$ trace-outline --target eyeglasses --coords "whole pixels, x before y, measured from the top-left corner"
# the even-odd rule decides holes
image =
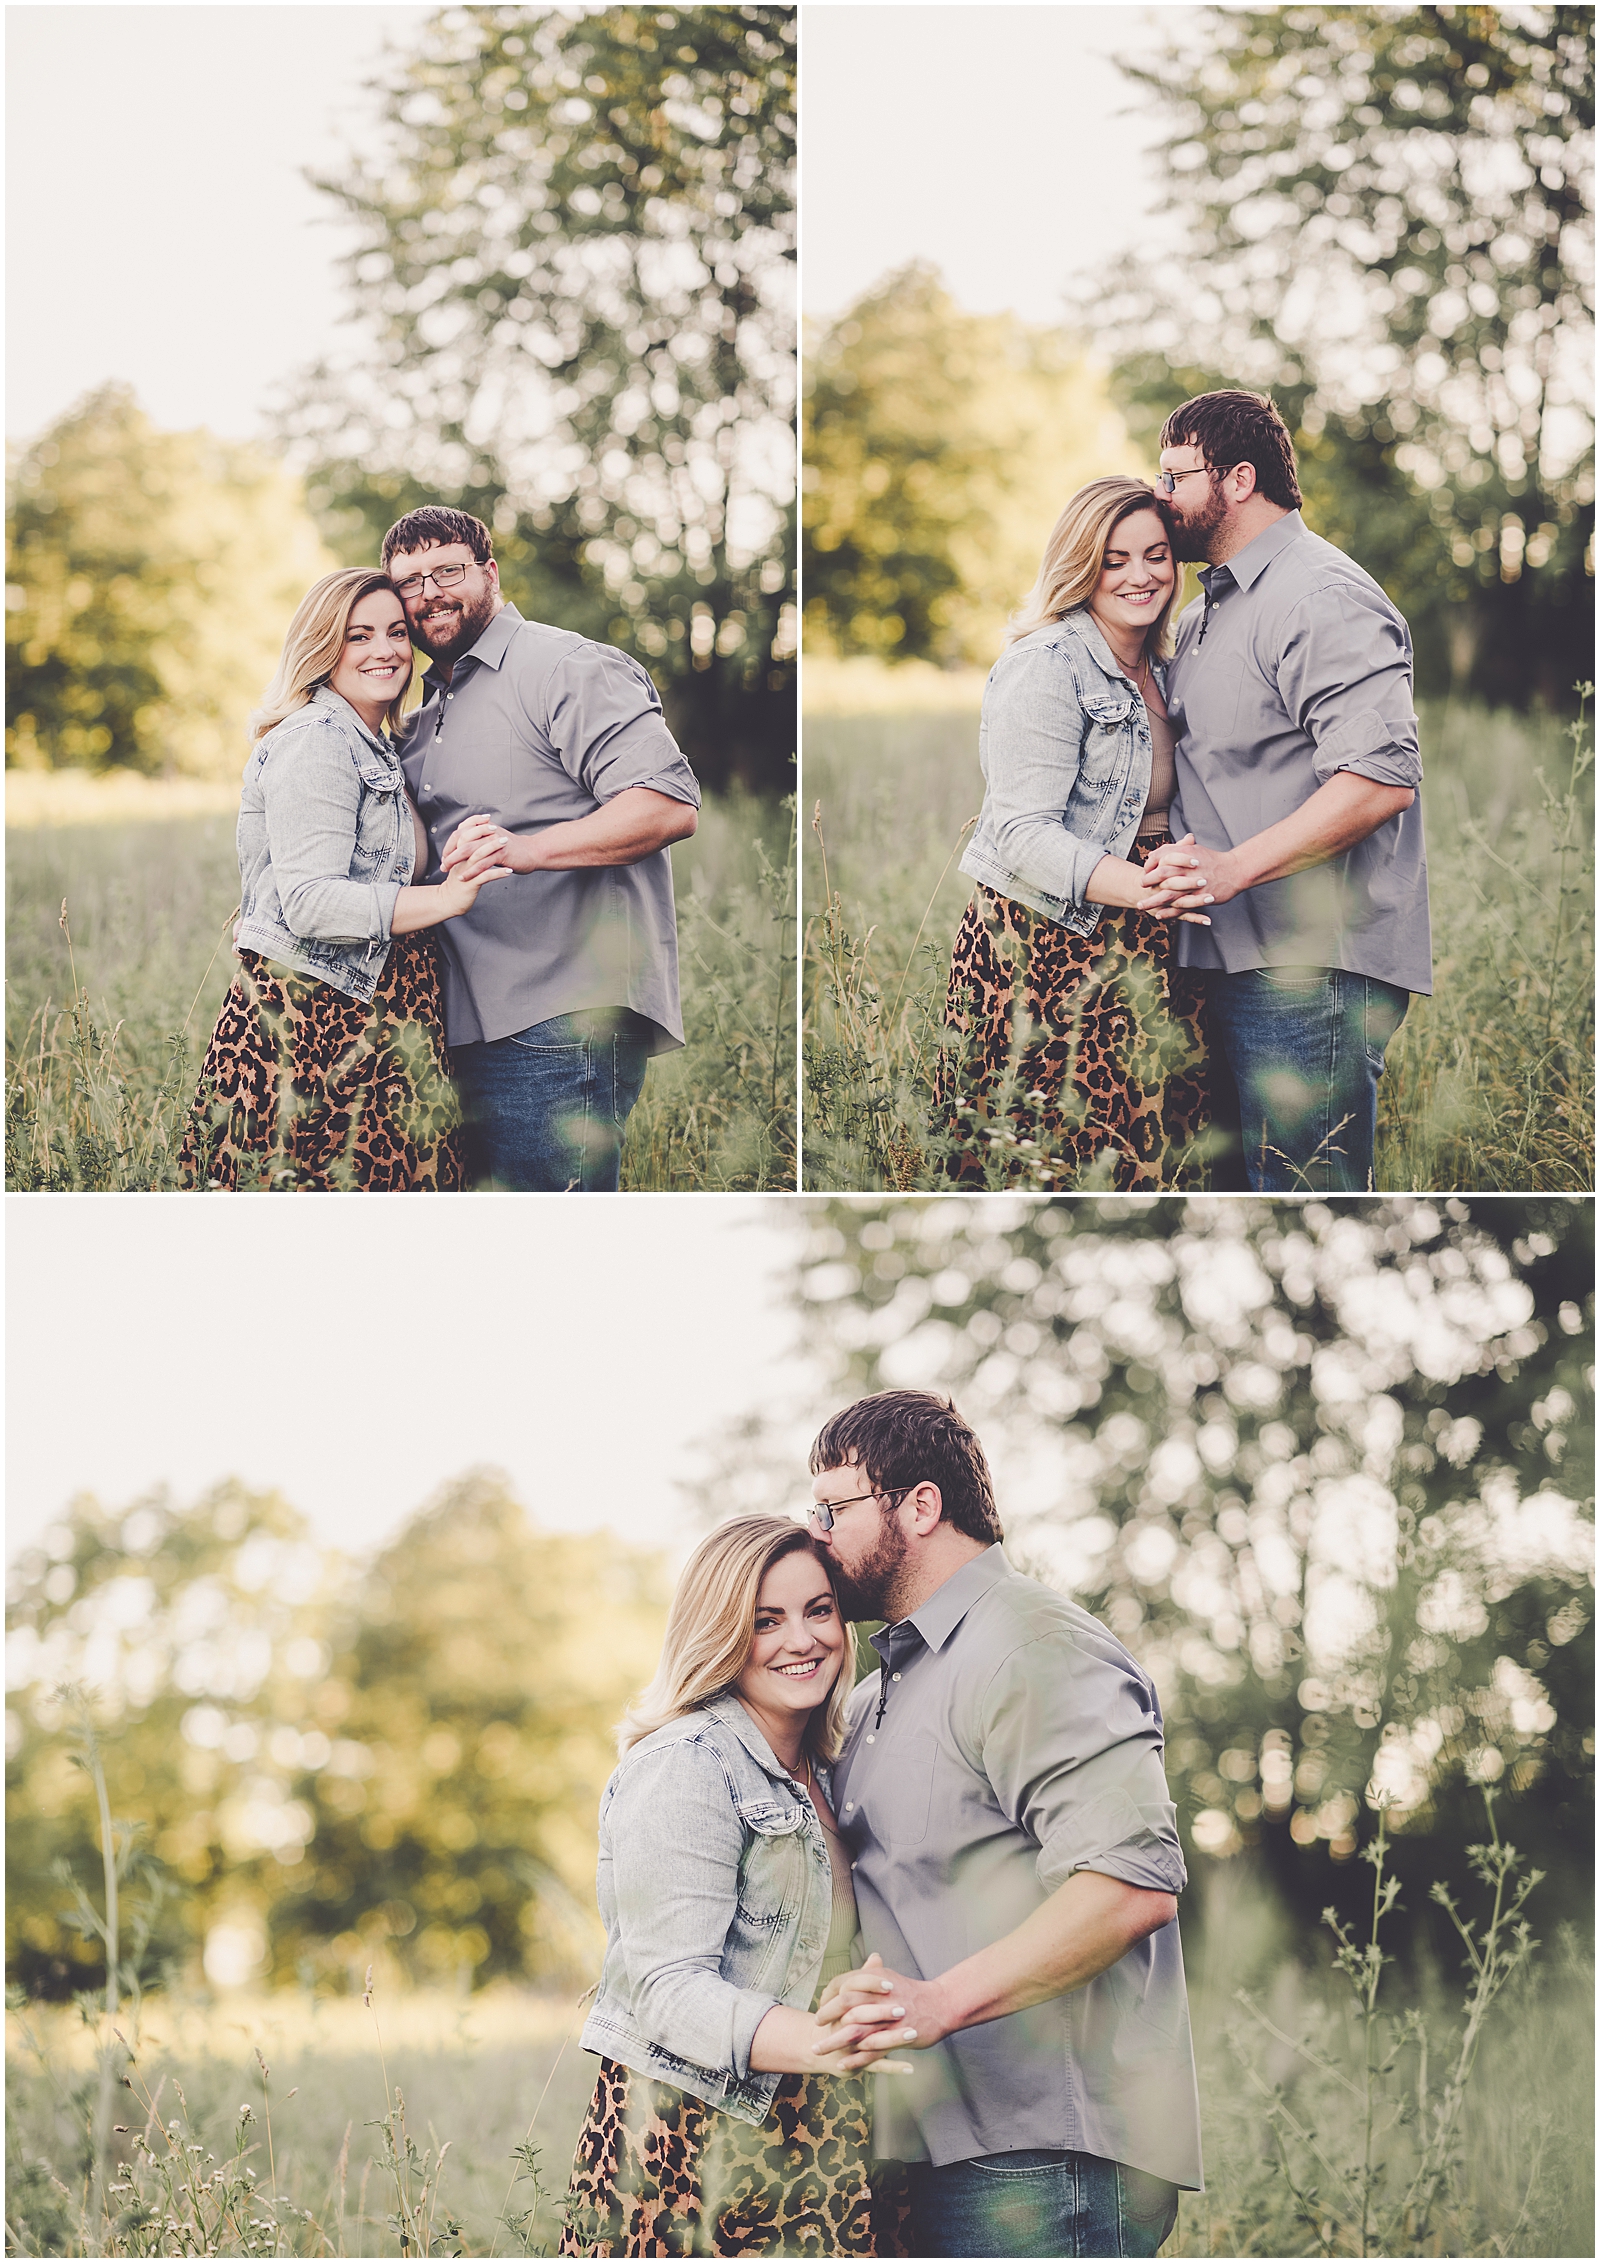
[[[870,1499],[880,1499],[891,1504],[896,1503],[915,1487],[907,1486],[880,1493],[875,1491],[833,1502],[814,1502],[809,1509],[809,1519],[825,1532],[833,1530],[836,1510]]]
[[[1223,476],[1235,466],[1217,467],[1203,465],[1176,472],[1165,470],[1158,475],[1157,484],[1163,493],[1169,497],[1174,493],[1177,482],[1184,478],[1202,473]]]
[[[469,569],[466,563],[445,564],[436,569],[409,576],[395,585],[403,599],[410,599],[420,595],[428,581],[432,580],[439,591],[452,588],[460,582]]]

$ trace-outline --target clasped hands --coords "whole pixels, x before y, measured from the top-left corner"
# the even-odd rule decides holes
[[[881,1957],[874,1951],[861,1969],[839,1975],[829,1982],[817,2011],[818,2039],[815,2047],[820,2063],[843,2072],[910,2073],[910,2065],[883,2057],[884,2052],[903,2047],[927,2048],[950,2031],[939,2012],[936,1984],[900,1976],[885,1968]]]
[[[533,838],[511,833],[485,813],[476,814],[463,820],[452,833],[441,856],[441,866],[446,873],[456,872],[462,880],[474,880],[492,867],[503,867],[514,873],[536,870]]]
[[[1204,904],[1228,902],[1241,891],[1233,875],[1228,854],[1199,846],[1190,832],[1181,840],[1164,844],[1146,859],[1140,871],[1141,890],[1135,908],[1160,920],[1178,919],[1187,923],[1210,925],[1200,908]]]

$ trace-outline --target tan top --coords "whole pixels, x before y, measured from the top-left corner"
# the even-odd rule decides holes
[[[819,1796],[813,1803],[823,1828],[833,1875],[833,1894],[830,1928],[812,2007],[816,2007],[827,1984],[836,1976],[855,1968],[859,1925],[850,1857]]]
[[[431,851],[429,836],[420,816],[410,798],[406,795],[406,805],[411,817],[415,839],[415,860],[412,879],[414,884],[420,884],[427,872]]]
[[[1141,836],[1168,829],[1170,806],[1176,790],[1175,748],[1176,735],[1169,719],[1147,701],[1147,713],[1151,731],[1153,756],[1150,788],[1138,831]]]

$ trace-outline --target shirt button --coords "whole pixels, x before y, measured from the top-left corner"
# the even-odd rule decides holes
[[[875,1735],[870,1732],[867,1736],[865,1741],[869,1744],[875,1743]]]
[[[846,1812],[854,1811],[855,1803],[848,1800],[845,1804]]]
[[[891,1681],[898,1682],[902,1679],[901,1672],[894,1672],[891,1676]]]

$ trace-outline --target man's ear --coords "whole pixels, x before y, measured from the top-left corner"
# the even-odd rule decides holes
[[[1257,475],[1255,466],[1247,461],[1233,466],[1228,476],[1233,485],[1232,499],[1236,505],[1244,503],[1257,491]]]
[[[918,1536],[925,1537],[936,1529],[942,1518],[942,1495],[939,1487],[925,1480],[913,1490],[903,1505],[912,1509],[913,1527]]]

